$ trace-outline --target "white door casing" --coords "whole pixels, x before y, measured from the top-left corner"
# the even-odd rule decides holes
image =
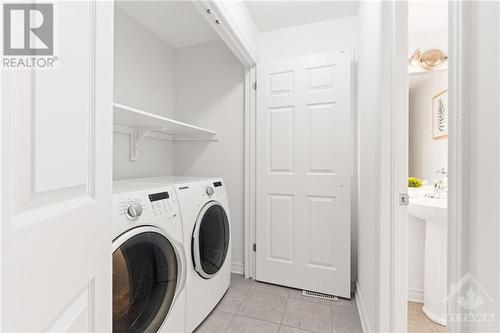
[[[1,320],[1,332],[49,331],[110,332],[112,328],[111,299],[111,238],[112,124],[113,3],[109,1],[56,2],[54,4],[54,54],[58,58],[55,69],[2,71],[1,168]]]
[[[256,276],[257,280],[350,298],[350,250],[351,178],[353,174],[353,119],[351,103],[352,51],[342,51],[337,53],[321,54],[288,60],[259,64],[257,68],[257,185]]]
[[[386,304],[390,304],[386,311],[381,312],[382,323],[380,329],[385,330],[384,322],[389,324],[388,329],[393,332],[404,332],[407,328],[408,276],[408,210],[406,204],[400,204],[400,194],[408,192],[409,120],[408,81],[408,3],[404,1],[387,1],[382,4],[382,36],[382,68],[386,68],[381,85],[385,97],[381,97],[382,107],[382,119],[391,119],[381,127],[382,163],[382,171],[380,179],[382,184],[381,219],[381,240],[385,245],[381,244],[380,253],[381,281],[380,292],[381,298],[380,309]]]

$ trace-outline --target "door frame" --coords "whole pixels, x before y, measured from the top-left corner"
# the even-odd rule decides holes
[[[470,125],[470,112],[471,98],[469,88],[465,77],[470,69],[470,63],[466,63],[469,54],[470,36],[463,30],[464,25],[470,29],[470,17],[466,14],[471,11],[471,6],[476,6],[480,4],[449,1],[449,106],[453,111],[449,116],[448,154],[449,184],[448,204],[448,253],[447,278],[448,286],[459,281],[468,270],[469,263],[467,255],[473,249],[464,231],[469,229],[470,222],[468,205],[469,201],[470,184],[468,180],[468,169],[471,165],[470,157],[467,153],[472,149],[469,139]],[[448,313],[460,313],[459,304],[452,299],[448,299]],[[452,328],[454,332],[468,331],[466,327],[459,325]]]
[[[395,1],[381,2],[381,53],[380,72],[384,71],[385,75],[380,75],[381,94],[380,99],[380,109],[382,121],[379,125],[380,141],[381,174],[380,203],[379,257],[380,271],[379,279],[380,313],[379,330],[386,332],[405,332],[407,328],[408,250],[407,207],[399,204],[400,193],[407,193],[408,161],[408,64],[407,60],[408,48],[408,2]]]
[[[468,185],[464,178],[465,172],[464,167],[470,164],[463,152],[468,151],[467,130],[468,126],[466,107],[469,97],[463,83],[463,60],[467,50],[467,40],[462,28],[464,17],[464,2],[449,2],[449,64],[448,68],[449,82],[449,105],[454,111],[449,116],[448,154],[449,182],[450,193],[448,197],[448,274],[447,278],[448,284],[460,280],[467,258],[461,254],[468,253],[469,247],[462,237],[462,231],[466,225],[466,201],[464,195],[468,190]],[[402,327],[406,330],[407,274],[407,266],[408,258],[397,254],[407,253],[407,228],[401,228],[398,224],[397,215],[391,214],[391,218],[387,221],[381,220],[381,230],[390,240],[390,262],[385,262],[381,268],[381,273],[390,278],[386,280],[382,279],[379,292],[389,291],[388,296],[384,302],[389,306],[390,312],[384,312],[381,308],[380,327],[390,332],[399,332]],[[383,46],[393,50],[397,50],[402,37],[397,35],[397,31],[407,31],[408,21],[407,15],[401,15],[401,10],[407,10],[407,3],[394,1],[390,4],[395,8],[390,11],[386,21],[395,22],[389,30],[391,38]],[[392,118],[391,129],[395,139],[391,141],[388,147],[396,153],[392,158],[385,156],[386,163],[390,163],[391,158],[395,168],[404,169],[401,152],[398,146],[409,139],[400,137],[398,127],[407,126],[408,106],[405,105],[405,117]],[[404,57],[392,62],[391,73],[384,81],[394,79],[392,86],[408,84],[402,81],[403,73],[407,78],[407,49]],[[399,192],[393,187],[390,196],[391,206],[383,209],[395,211],[399,208]],[[401,105],[401,92],[393,94],[391,98],[391,106],[393,113],[399,109],[394,109]],[[400,180],[401,172],[392,173],[391,179],[393,184]],[[448,301],[448,313],[458,304]],[[405,64],[404,68],[401,66],[403,59]],[[380,256],[385,255],[381,250]]]
[[[244,260],[244,272],[245,278],[251,278],[255,279],[256,263],[256,257],[253,245],[256,241],[256,186],[257,182],[256,167],[256,116],[257,112],[256,107],[256,78],[257,72],[256,67],[246,68],[245,79],[245,114],[244,165]]]

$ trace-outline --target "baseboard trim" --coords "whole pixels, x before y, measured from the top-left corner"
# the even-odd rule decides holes
[[[358,283],[356,281],[356,294],[355,294],[357,306],[360,317],[362,329],[364,333],[371,333],[371,331],[368,318],[367,316],[366,309],[364,304],[362,295],[361,290]]]
[[[423,303],[424,301],[424,291],[420,289],[414,289],[410,288],[408,291],[408,301],[419,303]]]
[[[241,263],[232,262],[231,265],[231,273],[243,275],[244,273],[244,265],[245,264]]]

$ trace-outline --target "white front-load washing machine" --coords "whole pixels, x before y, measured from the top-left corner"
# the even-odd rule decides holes
[[[185,320],[186,298],[185,287],[187,263],[183,241],[183,232],[179,209],[174,188],[167,186],[155,186],[116,180],[113,184],[113,254],[112,258],[113,268],[112,288],[113,308],[113,332],[185,332]]]
[[[139,184],[169,184],[175,188],[179,205],[183,226],[184,244],[188,265],[186,280],[186,332],[192,332],[210,313],[222,298],[230,285],[231,251],[230,235],[231,231],[229,210],[226,190],[223,179],[179,177],[156,177],[131,180]]]

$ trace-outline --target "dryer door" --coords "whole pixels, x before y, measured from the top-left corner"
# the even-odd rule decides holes
[[[192,253],[195,269],[200,276],[206,279],[210,279],[211,277],[215,276],[224,263],[228,251],[230,234],[230,229],[227,215],[223,207],[217,201],[211,201],[204,206],[201,210],[195,225],[192,242]]]
[[[132,229],[118,237],[113,243],[113,332],[157,332],[166,318],[180,290],[184,285],[184,275],[183,270],[184,260],[178,246],[161,229],[146,226]]]

